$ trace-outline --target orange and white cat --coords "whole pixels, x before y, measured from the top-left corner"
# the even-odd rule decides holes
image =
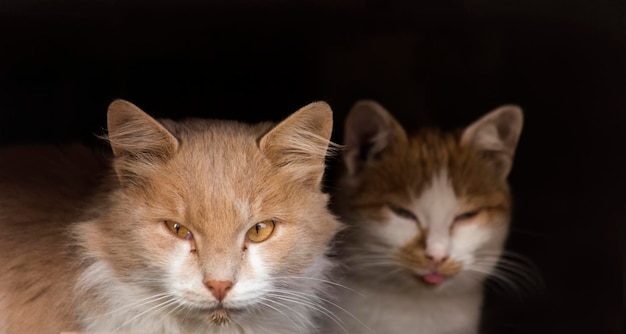
[[[54,150],[0,149],[0,247],[0,333],[59,333],[63,331],[80,331],[92,333],[306,333],[316,331],[315,318],[326,312],[321,307],[327,272],[333,266],[326,254],[329,243],[341,225],[327,208],[328,196],[320,190],[332,127],[332,111],[325,102],[316,102],[304,107],[276,125],[265,123],[253,125],[233,121],[189,119],[178,122],[166,119],[157,121],[129,102],[117,99],[108,108],[108,137],[113,153],[112,168],[99,187],[90,175],[97,175],[104,166],[84,149]],[[36,166],[21,162],[30,152],[39,156],[30,159]]]
[[[503,250],[503,245],[507,236],[511,210],[511,201],[507,177],[511,168],[515,149],[522,129],[522,112],[517,106],[504,106],[489,113],[459,133],[448,133],[433,129],[423,129],[410,136],[386,109],[374,101],[364,100],[356,103],[346,119],[344,169],[335,194],[336,211],[347,226],[340,243],[339,255],[343,262],[345,277],[340,283],[351,289],[337,289],[337,305],[351,314],[336,312],[343,322],[330,322],[328,333],[371,333],[466,334],[477,333],[480,319],[484,279],[492,272]]]

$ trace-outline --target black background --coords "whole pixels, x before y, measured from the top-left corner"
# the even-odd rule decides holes
[[[343,119],[351,105],[359,98],[376,98],[410,129],[433,123],[448,129],[465,125],[501,104],[517,103],[525,110],[525,126],[510,179],[515,197],[515,212],[509,248],[533,259],[545,281],[545,288],[522,294],[488,294],[485,333],[624,333],[623,247],[619,240],[625,229],[624,191],[626,171],[625,5],[619,2],[595,1],[499,1],[477,0],[453,1],[280,1],[276,0],[218,1],[29,1],[5,0],[0,3],[0,144],[81,142],[97,145],[94,135],[103,133],[107,104],[115,98],[126,98],[154,116],[175,118],[194,116],[255,121],[280,119],[313,100],[327,100],[335,110],[335,141],[341,142]]]

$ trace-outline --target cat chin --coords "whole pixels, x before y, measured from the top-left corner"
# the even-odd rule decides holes
[[[216,317],[228,318],[240,316],[246,313],[250,310],[255,308],[255,303],[236,304],[232,303],[211,303],[207,305],[201,305],[193,304],[189,305],[188,311],[194,312],[196,314],[201,317],[207,315],[212,318],[214,313]]]
[[[205,323],[212,326],[221,327],[228,326],[232,324],[237,323],[237,319],[243,317],[249,312],[244,308],[227,307],[222,304],[219,304],[211,307],[201,307],[194,310],[187,310],[185,314],[195,319],[201,323]]]
[[[230,309],[223,307],[218,307],[209,312],[208,316],[209,322],[213,325],[219,326],[223,326],[232,323],[232,317],[236,315],[241,310],[234,309]]]

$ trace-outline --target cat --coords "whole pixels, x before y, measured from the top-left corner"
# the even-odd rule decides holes
[[[478,333],[484,280],[492,271],[503,251],[511,214],[511,197],[507,179],[522,128],[523,116],[521,109],[513,105],[503,106],[487,114],[460,132],[446,132],[433,128],[424,128],[410,135],[381,104],[371,100],[360,100],[352,107],[345,121],[343,165],[333,197],[334,210],[347,227],[340,234],[337,253],[341,260],[344,277],[338,281],[344,288],[337,289],[335,306],[340,321],[329,321],[327,333],[412,333],[435,334],[444,333],[465,334]]]
[[[0,153],[0,171],[0,333],[59,333],[63,331],[79,331],[91,333],[308,333],[318,331],[316,318],[329,315],[322,307],[328,272],[334,266],[328,254],[329,244],[342,225],[328,209],[329,195],[322,191],[325,158],[335,149],[330,139],[333,121],[331,108],[324,102],[314,102],[300,109],[276,125],[268,122],[255,125],[223,120],[184,119],[179,121],[164,119],[156,120],[128,101],[115,99],[109,106],[107,115],[108,139],[112,152],[110,169],[83,148],[52,151],[36,149],[29,161],[29,149],[4,148]],[[104,175],[100,183],[91,175]]]

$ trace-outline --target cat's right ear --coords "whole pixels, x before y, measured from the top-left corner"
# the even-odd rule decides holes
[[[376,158],[378,154],[388,147],[400,143],[405,143],[408,141],[406,132],[403,128],[387,110],[380,104],[372,100],[361,100],[356,102],[350,111],[346,119],[345,124],[344,143],[345,147],[344,154],[344,160],[348,173],[352,175],[358,172],[364,164]]]
[[[142,161],[146,162],[169,158],[178,148],[179,144],[177,139],[160,123],[133,104],[125,100],[117,99],[108,106],[107,121],[108,132],[107,139],[116,158],[115,169],[119,178],[123,179],[125,175],[132,174],[133,166]]]

